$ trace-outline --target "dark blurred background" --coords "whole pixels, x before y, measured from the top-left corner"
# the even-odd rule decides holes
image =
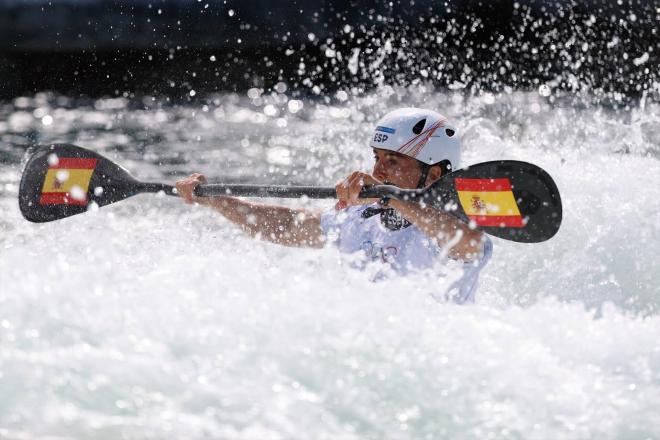
[[[361,92],[382,84],[411,86],[420,82],[467,91],[546,88],[575,94],[588,93],[597,101],[626,106],[632,99],[658,100],[660,81],[658,77],[660,5],[657,1],[638,0],[600,1],[457,0],[451,1],[410,0],[404,1],[282,1],[138,0],[126,1],[92,0],[30,1],[0,0],[0,97],[8,98],[50,89],[71,96],[165,95],[174,99],[194,99],[194,95],[221,90],[241,90],[252,87],[270,88],[283,81],[296,94],[324,94],[341,88]]]

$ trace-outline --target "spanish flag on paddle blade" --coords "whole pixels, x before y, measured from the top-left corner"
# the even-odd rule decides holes
[[[46,174],[39,202],[42,205],[86,205],[88,201],[87,195],[90,181],[98,160],[95,158],[58,158],[54,157],[52,161],[49,158],[49,167]]]
[[[479,226],[492,227],[508,227],[521,228],[525,226],[526,221],[522,217],[513,194],[509,178],[482,179],[456,178],[454,181],[461,205],[466,215]]]

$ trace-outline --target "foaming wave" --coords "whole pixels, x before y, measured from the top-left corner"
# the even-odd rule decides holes
[[[501,434],[617,438],[655,435],[660,429],[655,409],[660,403],[660,347],[654,335],[660,327],[658,315],[640,319],[606,303],[598,315],[578,302],[559,302],[549,290],[524,307],[498,304],[496,290],[533,291],[532,280],[548,284],[527,259],[527,284],[516,279],[522,269],[507,270],[502,262],[488,268],[483,279],[481,305],[459,306],[435,302],[426,292],[439,281],[431,275],[373,284],[363,272],[347,270],[336,252],[284,248],[250,240],[204,209],[189,209],[170,199],[149,200],[146,196],[104,210],[45,225],[20,224],[12,236],[3,240],[2,345],[0,424],[10,433],[49,436],[158,438],[165,436],[253,438],[367,438],[391,435],[401,438],[418,438],[426,435],[470,438]]]

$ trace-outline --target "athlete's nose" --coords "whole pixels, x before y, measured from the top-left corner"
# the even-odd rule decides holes
[[[382,160],[377,160],[374,166],[373,172],[373,176],[377,179],[383,181],[387,180],[387,175],[385,167]]]

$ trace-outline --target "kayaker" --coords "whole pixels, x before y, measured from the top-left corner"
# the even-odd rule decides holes
[[[444,174],[460,167],[461,146],[456,128],[442,115],[434,111],[415,108],[404,108],[390,112],[378,121],[369,145],[373,150],[375,163],[371,174],[356,170],[336,185],[337,201],[334,208],[322,213],[309,210],[256,203],[233,197],[196,197],[193,193],[195,187],[206,182],[205,175],[196,173],[176,183],[177,190],[186,203],[197,203],[211,207],[253,236],[288,246],[322,247],[328,242],[333,242],[344,253],[362,252],[366,261],[380,261],[395,272],[405,274],[413,270],[425,269],[440,263],[458,265],[462,273],[442,295],[460,303],[473,301],[479,273],[491,256],[492,244],[485,235],[450,215],[429,206],[424,206],[416,202],[391,199],[364,199],[357,197],[365,185],[391,184],[404,189],[421,188],[429,185]]]

